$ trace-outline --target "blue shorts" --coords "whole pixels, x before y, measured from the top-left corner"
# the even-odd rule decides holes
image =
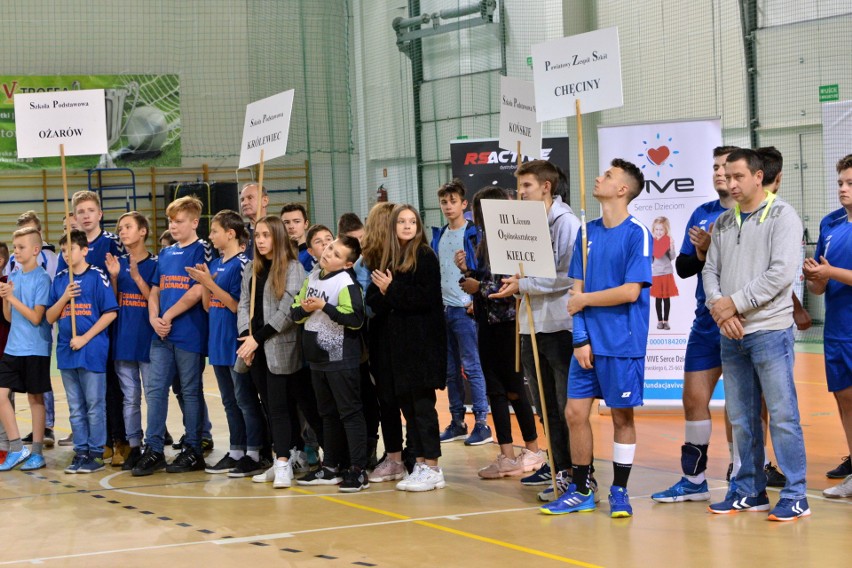
[[[693,326],[690,332],[686,349],[684,368],[684,372],[691,372],[702,371],[721,367],[721,354],[720,339],[721,335],[719,329],[715,326],[710,329],[697,329]]]
[[[838,392],[843,390],[852,386],[852,342],[837,341],[825,340],[824,345],[825,363],[827,384],[829,392]]]
[[[634,358],[599,356],[595,356],[593,362],[593,368],[586,370],[581,367],[576,358],[572,356],[568,377],[568,398],[577,399],[594,398],[603,399],[610,408],[630,408],[643,405],[644,369],[644,358]]]

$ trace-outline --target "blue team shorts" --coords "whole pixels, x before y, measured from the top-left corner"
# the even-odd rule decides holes
[[[721,352],[720,341],[721,335],[719,329],[715,327],[708,329],[697,329],[693,326],[690,332],[686,349],[684,368],[684,372],[691,372],[702,371],[721,367]]]
[[[825,363],[827,384],[829,392],[838,392],[852,386],[852,342],[837,341],[825,340],[824,345]]]
[[[644,358],[638,358],[595,356],[593,362],[593,368],[587,370],[582,368],[576,358],[572,356],[568,378],[568,398],[578,399],[593,398],[603,399],[610,408],[630,408],[643,405],[644,369]]]

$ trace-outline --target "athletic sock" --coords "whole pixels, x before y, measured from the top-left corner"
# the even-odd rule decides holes
[[[579,465],[575,464],[573,467],[573,475],[572,482],[577,486],[577,491],[583,494],[588,494],[590,490],[589,482],[589,478],[591,467],[591,465]]]
[[[15,439],[9,440],[10,448],[10,452],[20,452],[23,448],[23,444],[20,437]]]
[[[260,455],[259,450],[250,450],[245,453],[245,455],[246,455],[254,460],[259,462],[260,460]]]
[[[238,450],[230,449],[228,453],[232,459],[237,460],[237,461],[241,459],[246,454],[244,450]]]
[[[621,444],[616,442],[613,446],[613,464],[614,468],[613,485],[626,488],[628,480],[634,459],[636,444]]]
[[[39,455],[43,454],[43,450],[44,444],[43,442],[34,442],[32,443],[31,452],[33,454],[39,454]]]
[[[764,446],[764,469],[771,463],[769,459],[767,449],[766,451],[766,446]]]

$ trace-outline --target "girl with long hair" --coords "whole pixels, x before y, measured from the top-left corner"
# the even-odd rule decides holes
[[[378,317],[387,317],[387,343],[383,346],[387,353],[390,383],[406,421],[409,446],[416,459],[414,469],[397,484],[396,489],[416,492],[444,488],[445,480],[437,459],[441,456],[435,389],[446,387],[446,334],[438,259],[427,242],[419,213],[410,205],[398,205],[392,210],[389,221],[390,238],[379,263],[371,274],[372,283],[367,292],[367,303]]]

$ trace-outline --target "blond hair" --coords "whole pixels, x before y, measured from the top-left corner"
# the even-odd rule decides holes
[[[40,233],[42,230],[42,225],[40,219],[37,214],[34,210],[30,210],[23,213],[17,218],[16,225],[17,227],[21,227],[33,223]]]
[[[362,250],[363,264],[371,269],[378,268],[382,260],[383,254],[389,242],[394,235],[391,231],[390,222],[390,216],[396,204],[388,202],[379,202],[372,207],[366,219],[364,228],[365,232],[362,241]]]
[[[36,238],[36,243],[41,247],[42,241],[41,234],[39,230],[34,227],[25,227],[15,231],[13,234],[13,241],[18,238],[23,237],[30,235],[34,235]]]
[[[166,214],[169,219],[172,219],[180,213],[186,213],[191,217],[196,219],[200,218],[203,208],[202,201],[193,195],[188,195],[174,200],[166,207]]]
[[[72,197],[72,210],[76,210],[77,204],[87,201],[92,201],[96,203],[99,209],[101,205],[100,199],[97,193],[90,191],[86,190],[82,190],[74,193]]]

